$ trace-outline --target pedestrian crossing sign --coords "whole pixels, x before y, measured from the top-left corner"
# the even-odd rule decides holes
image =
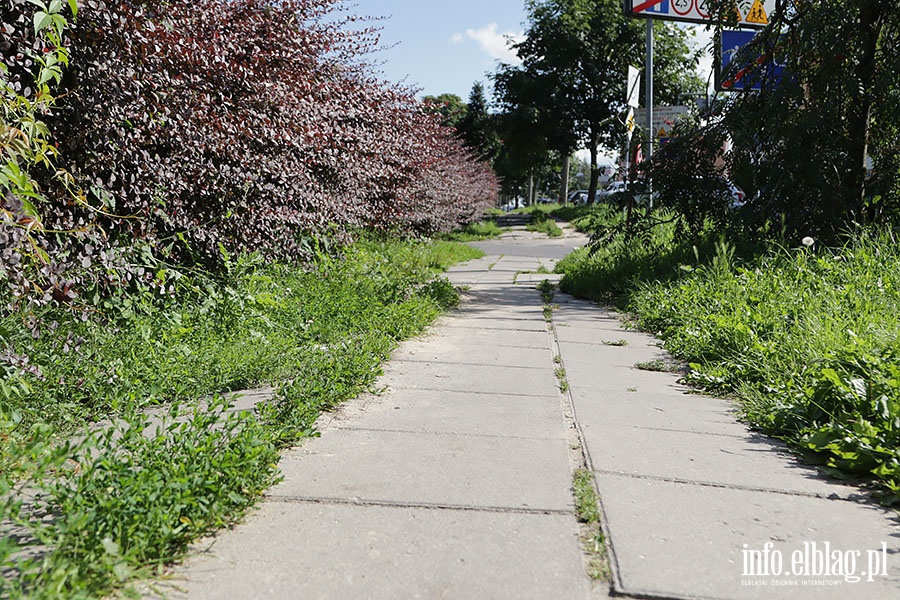
[[[744,19],[749,23],[761,25],[767,25],[769,21],[765,8],[760,0],[755,0],[747,15]]]

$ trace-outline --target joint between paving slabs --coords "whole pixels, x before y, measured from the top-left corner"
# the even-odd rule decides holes
[[[566,509],[498,506],[417,502],[354,498],[327,497],[311,496],[265,495],[266,501],[270,502],[288,504],[310,504],[356,506],[365,506],[386,508],[438,510],[449,511],[463,511],[531,515],[571,515],[571,511]]]
[[[834,500],[867,505],[873,503],[873,497],[866,493],[853,494],[842,496],[836,493],[829,494],[753,486],[677,478],[604,470],[594,471],[600,474],[641,480],[645,480],[713,488],[770,494],[777,494],[785,496],[827,500]]]
[[[575,515],[579,523],[585,571],[594,583],[611,583],[612,576],[607,530],[590,457],[576,415],[570,388],[566,375],[565,367],[553,321],[553,311],[559,307],[553,303],[556,286],[545,279],[538,287],[541,295],[547,327],[548,341],[558,382],[560,406],[566,425],[568,440],[567,445],[572,476],[572,488],[575,504]]]

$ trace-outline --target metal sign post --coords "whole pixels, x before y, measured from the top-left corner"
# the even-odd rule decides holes
[[[653,53],[653,19],[647,19],[646,24],[646,53],[645,76],[645,96],[647,123],[652,125],[653,121],[653,62],[654,58]],[[647,147],[645,156],[645,160],[649,161],[653,151],[652,132],[647,135]]]
[[[647,121],[648,125],[653,123],[653,19],[647,19],[646,26],[646,37],[645,96]],[[653,136],[652,127],[648,127],[646,131],[647,146],[644,160],[649,164],[653,151]],[[652,183],[648,171],[647,180],[647,188],[649,207],[653,209]]]

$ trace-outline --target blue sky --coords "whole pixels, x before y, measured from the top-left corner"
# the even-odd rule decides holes
[[[381,63],[384,78],[393,82],[402,82],[420,90],[418,96],[454,93],[466,101],[473,84],[482,81],[491,99],[490,83],[487,74],[495,71],[499,61],[514,63],[516,59],[508,48],[506,37],[522,37],[526,20],[525,0],[452,0],[440,3],[426,0],[359,0],[353,12],[364,15],[385,18],[382,22],[381,44],[387,48],[369,57]],[[702,69],[707,74],[711,66],[711,57],[703,61]],[[700,27],[689,26],[699,33],[706,43],[708,36]]]
[[[525,19],[524,0],[452,0],[448,2],[436,2],[425,0],[360,0],[353,12],[371,16],[390,17],[382,22],[381,44],[389,48],[370,57],[385,63],[380,67],[386,80],[410,85],[421,90],[417,95],[437,95],[443,93],[454,93],[466,101],[473,84],[479,80],[489,88],[487,74],[495,71],[498,61],[510,62],[515,59],[507,50],[505,36],[521,36]]]

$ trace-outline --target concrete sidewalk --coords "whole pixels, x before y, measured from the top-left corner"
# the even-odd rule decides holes
[[[517,230],[500,240],[478,244],[490,255],[450,270],[451,280],[468,287],[462,307],[439,320],[427,334],[399,346],[379,383],[386,391],[357,399],[319,421],[322,435],[285,454],[280,464],[285,478],[243,524],[206,541],[162,588],[172,598],[344,598],[584,599],[621,595],[668,598],[895,598],[900,596],[900,532],[895,515],[863,500],[858,489],[825,481],[774,444],[736,422],[726,401],[686,394],[674,374],[640,370],[634,365],[664,356],[652,337],[622,329],[616,316],[593,305],[557,295],[552,324],[546,323],[536,282],[555,276],[538,274],[585,240],[573,233],[555,241]],[[612,585],[589,579],[574,511],[572,472],[585,463],[595,471],[611,553]],[[773,571],[780,557],[782,572],[797,566],[799,575],[769,577],[755,559]],[[564,366],[569,392],[560,392],[556,369]],[[824,561],[838,577],[821,576]]]

